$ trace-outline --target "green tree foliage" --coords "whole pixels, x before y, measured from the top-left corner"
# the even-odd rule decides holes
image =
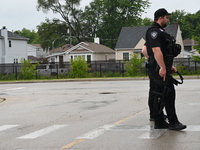
[[[185,11],[181,10],[175,10],[177,11],[171,13],[173,14],[170,17],[170,24],[179,24],[180,26],[181,32],[182,30],[182,35],[183,39],[190,38],[190,39],[194,38],[197,41],[199,41],[197,46],[195,46],[195,50],[196,49],[200,52],[200,21],[200,10],[193,14],[187,13]]]
[[[197,37],[196,35],[194,38],[195,41],[197,41],[198,45],[195,45],[194,48],[195,49],[200,53],[200,35]],[[200,60],[200,59],[199,58],[199,60]]]
[[[21,64],[20,77],[22,79],[34,79],[35,77],[36,68],[39,64],[40,63],[33,64],[32,65],[31,60],[27,60],[23,59],[19,62],[23,63]]]
[[[43,48],[47,50],[48,49],[54,49],[67,43],[66,42],[70,43],[69,42],[69,37],[68,28],[65,23],[61,22],[61,21],[56,19],[52,20],[46,19],[44,23],[43,21],[40,25],[37,26],[38,32],[40,43],[42,47]]]
[[[85,12],[79,8],[80,0],[38,0],[38,10],[48,11],[52,11],[56,13],[59,13],[70,30],[73,37],[75,37],[79,42],[92,40],[92,37],[96,35],[102,39],[101,43],[112,48],[114,48],[120,31],[123,26],[131,26],[140,24],[140,17],[142,13],[149,5],[148,0],[136,0],[138,1],[132,0],[95,0],[90,3],[90,5],[85,8]]]
[[[79,7],[80,3],[80,0],[38,0],[37,3],[38,4],[37,6],[38,10],[43,10],[44,12],[53,11],[54,13],[58,13],[62,17],[63,21],[68,27],[69,28],[72,35],[80,42],[84,40],[84,33],[83,33],[81,21],[82,21],[81,17],[82,11]]]
[[[71,60],[71,64],[69,76],[73,78],[83,78],[88,77],[88,72],[89,70],[88,65],[83,57],[79,56],[77,57],[73,60]]]
[[[140,25],[140,17],[142,13],[149,5],[149,4],[148,0],[136,0],[138,1],[132,0],[95,0],[94,2],[97,7],[98,11],[101,12],[98,19],[101,21],[98,29],[97,30],[97,36],[101,39],[102,39],[101,43],[109,47],[114,48],[116,44],[116,42],[122,27],[127,26],[136,26]]]
[[[177,11],[173,12],[172,13],[170,16],[170,20],[169,24],[173,25],[174,24],[182,24],[182,21],[184,17],[187,13],[183,10],[175,10]]]
[[[182,32],[182,35],[183,39],[189,38],[193,38],[191,37],[195,36],[199,37],[200,35],[200,10],[193,14],[187,13],[182,10],[180,11],[181,10],[176,10],[175,13],[174,11],[170,17],[170,24],[179,24]]]
[[[143,18],[145,19],[141,19],[141,23],[140,26],[151,26],[153,24],[153,20],[149,18]]]
[[[125,65],[126,74],[129,76],[137,76],[141,74],[142,66],[143,62],[144,64],[145,58],[143,57],[144,58],[139,58],[139,55],[134,53],[134,54],[131,55],[131,57],[130,61],[126,62]]]
[[[198,13],[193,14],[189,14],[185,15],[185,16],[182,21],[181,24],[181,28],[183,35],[184,38],[192,38],[194,36],[200,36],[200,11],[196,12]]]
[[[19,34],[17,35],[21,35],[27,38],[29,38],[29,39],[28,43],[33,44],[38,44],[39,42],[39,37],[38,33],[33,30],[29,30],[29,29],[24,28],[20,31],[21,30],[18,30],[13,33]]]

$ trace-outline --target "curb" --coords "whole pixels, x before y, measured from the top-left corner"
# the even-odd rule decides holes
[[[5,82],[0,82],[0,84],[12,84],[27,83],[45,83],[60,82],[84,82],[99,81],[121,81],[136,80],[149,80],[149,78],[147,77],[136,77],[132,78],[97,78],[91,79],[93,78],[87,79],[62,79],[58,80],[60,79],[54,80],[43,80],[27,81],[21,81]],[[184,80],[187,79],[200,79],[200,76],[183,76]],[[174,77],[175,79],[179,79],[179,77],[177,76]]]

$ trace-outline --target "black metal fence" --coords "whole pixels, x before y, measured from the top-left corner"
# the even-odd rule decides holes
[[[123,77],[125,72],[126,72],[125,67],[125,62],[121,60],[111,60],[109,61],[94,61],[90,62],[89,66],[90,72],[100,72],[100,74],[110,71],[113,72],[118,72],[122,74]],[[46,76],[52,76],[50,75],[57,76],[57,78],[59,78],[58,74],[68,74],[70,70],[70,62],[65,62],[61,63],[53,63],[47,64],[43,63],[38,65],[36,71],[37,69],[36,80],[39,75]],[[184,68],[186,68],[190,71],[196,71],[200,70],[200,62],[195,61],[191,61],[193,60],[189,58],[176,58],[174,61],[174,65],[177,66],[184,66]],[[14,74],[17,80],[17,78],[20,73],[21,67],[22,65],[19,63],[15,63],[11,64],[0,64],[0,74],[3,75],[7,75]],[[145,70],[144,66],[146,65],[143,65],[143,69]]]

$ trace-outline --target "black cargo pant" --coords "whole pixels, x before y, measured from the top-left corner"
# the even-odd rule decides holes
[[[150,118],[154,118],[154,107],[155,95],[154,90],[155,92],[155,87],[154,80],[153,79],[149,79],[149,92],[148,103],[150,114]]]
[[[178,119],[176,114],[175,103],[175,99],[176,95],[175,94],[175,90],[174,85],[172,80],[171,80],[169,81],[168,81],[167,85],[169,89],[169,91],[166,97],[165,98],[165,108],[168,118],[170,124],[174,124],[178,122]],[[164,122],[163,111],[160,111],[161,105],[161,100],[160,102],[161,95],[157,94],[155,95],[154,108],[154,116],[155,124],[162,124]],[[163,93],[164,88],[164,84],[162,84],[162,80],[164,80],[160,77],[158,78],[154,78],[155,88],[155,93]]]

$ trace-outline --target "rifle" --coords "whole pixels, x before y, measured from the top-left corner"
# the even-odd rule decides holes
[[[154,92],[156,94],[160,96],[158,99],[160,103],[160,107],[159,114],[161,113],[164,107],[167,100],[168,99],[166,99],[168,95],[171,90],[169,86],[169,82],[171,82],[177,86],[179,85],[177,84],[183,84],[183,78],[181,74],[177,71],[176,73],[178,74],[181,80],[182,81],[179,81],[174,78],[169,74],[167,74],[166,79],[165,81],[157,81],[155,82],[159,82],[159,83],[164,85],[162,93]]]

